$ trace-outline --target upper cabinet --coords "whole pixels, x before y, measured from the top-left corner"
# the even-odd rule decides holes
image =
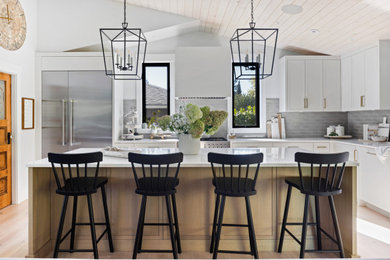
[[[377,45],[350,55],[343,56],[341,60],[342,98],[342,110],[345,111],[367,110],[390,109],[390,102],[387,100],[390,95],[390,73],[388,72],[390,69],[390,41],[386,40],[387,41],[379,41]]]
[[[308,111],[312,112],[317,111],[341,111],[341,78],[340,60],[338,57],[326,56],[285,56],[281,61],[281,97],[280,108],[281,112]]]

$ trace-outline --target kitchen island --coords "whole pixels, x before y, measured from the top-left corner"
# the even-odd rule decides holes
[[[183,251],[208,251],[214,209],[215,197],[211,182],[212,174],[207,158],[207,152],[233,153],[240,154],[260,152],[264,153],[264,161],[261,165],[256,187],[257,195],[251,197],[252,210],[259,251],[276,251],[282,219],[287,189],[284,178],[288,176],[298,176],[297,165],[294,161],[294,154],[299,150],[295,148],[266,148],[250,149],[246,148],[222,149],[201,149],[200,155],[185,155],[179,175],[180,183],[177,189],[177,204]],[[46,158],[29,164],[29,250],[28,257],[44,257],[51,256],[55,241],[63,197],[55,194],[56,186],[50,164]],[[99,175],[108,177],[107,196],[115,251],[131,251],[135,237],[141,197],[135,194],[135,184],[131,166],[126,159],[104,156]],[[342,186],[343,194],[335,197],[336,209],[338,214],[346,257],[356,257],[356,212],[357,208],[356,187],[356,163],[348,162]],[[221,239],[221,249],[242,250],[250,248],[246,229],[232,228],[223,228]],[[169,249],[171,245],[167,227],[146,227],[144,234],[143,247],[157,249]],[[245,206],[243,199],[237,198],[227,198],[224,217],[224,223],[246,223]],[[163,198],[149,198],[147,208],[146,222],[167,221]],[[302,222],[304,196],[295,190],[292,194],[289,221]],[[91,248],[90,229],[81,227],[76,232],[76,248]],[[322,209],[321,226],[330,233],[334,233],[326,198],[319,201]],[[95,221],[103,221],[104,217],[100,193],[93,195],[95,216]],[[78,221],[87,222],[88,214],[85,200],[79,199]],[[137,152],[155,154],[176,152],[176,149],[164,148],[151,148],[149,149],[137,149]],[[284,251],[299,251],[299,246],[291,237],[285,236]],[[307,248],[313,248],[315,239],[314,228],[308,228]],[[79,149],[71,152],[76,153],[94,152],[100,149]],[[108,243],[102,241],[99,245],[99,250],[108,251]],[[68,230],[71,218],[69,213],[66,219],[64,230]],[[301,227],[291,228],[293,233],[300,237]],[[323,236],[324,247],[334,245]],[[311,201],[311,213],[314,208],[314,201]],[[102,227],[97,227],[97,233],[100,234]],[[310,223],[314,214],[309,214]],[[61,246],[67,246],[68,242],[64,242]]]

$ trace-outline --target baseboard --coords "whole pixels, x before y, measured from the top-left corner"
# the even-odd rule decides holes
[[[359,200],[359,206],[364,206],[380,214],[389,218],[390,218],[390,212],[380,208],[370,203],[363,200]]]

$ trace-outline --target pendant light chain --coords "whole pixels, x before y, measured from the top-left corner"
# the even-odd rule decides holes
[[[251,21],[253,24],[254,20],[254,15],[253,8],[254,10],[253,4],[253,0],[251,0]]]
[[[124,0],[124,23],[126,23],[126,4],[127,6],[126,0]]]

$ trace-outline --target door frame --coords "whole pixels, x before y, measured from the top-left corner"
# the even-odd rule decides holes
[[[11,118],[12,122],[12,131],[11,133],[13,137],[12,142],[12,197],[11,204],[18,204],[24,200],[20,194],[18,187],[23,177],[28,179],[27,171],[20,170],[24,167],[19,167],[19,164],[21,156],[21,144],[19,140],[21,136],[21,115],[21,106],[22,68],[19,66],[6,62],[0,61],[0,71],[7,74],[11,74],[11,108],[12,114]],[[35,83],[34,81],[31,86],[34,87]]]

